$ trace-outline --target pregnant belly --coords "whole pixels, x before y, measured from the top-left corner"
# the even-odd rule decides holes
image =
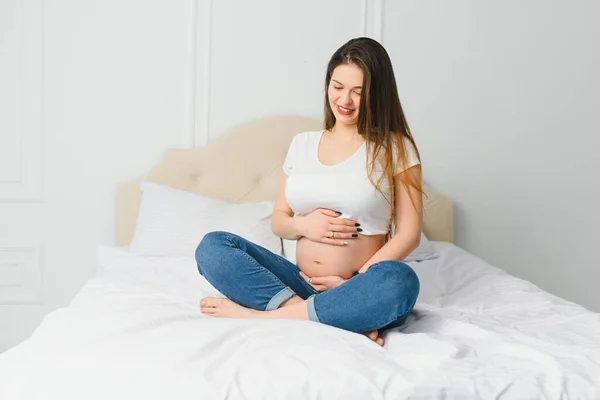
[[[346,279],[351,278],[354,272],[358,271],[385,243],[385,235],[374,235],[372,236],[361,235],[357,238],[348,240],[348,246],[331,245],[318,242],[314,242],[304,237],[300,238],[297,243],[297,257],[296,261],[300,270],[310,277],[325,276],[340,276]]]

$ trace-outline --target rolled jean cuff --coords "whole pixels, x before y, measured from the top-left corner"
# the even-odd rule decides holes
[[[307,308],[308,316],[310,321],[319,322],[320,322],[318,317],[317,316],[314,303],[314,299],[316,295],[316,294],[310,296],[307,300]]]
[[[285,287],[272,298],[266,306],[265,311],[269,311],[277,309],[284,302],[288,300],[296,294],[289,287]]]

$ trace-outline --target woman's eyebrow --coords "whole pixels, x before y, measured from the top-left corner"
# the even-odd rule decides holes
[[[332,79],[333,81],[343,86],[344,86],[342,83],[334,79]],[[362,89],[362,86],[356,86],[353,88]]]

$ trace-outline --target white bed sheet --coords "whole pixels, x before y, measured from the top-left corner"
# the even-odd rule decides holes
[[[452,244],[433,242],[440,258],[412,264],[422,280],[422,290],[415,312],[404,329],[387,332],[384,349],[360,335],[309,321],[217,319],[199,314],[198,299],[206,295],[220,295],[197,273],[193,259],[136,257],[118,248],[100,247],[100,274],[87,283],[68,307],[51,312],[29,339],[0,356],[0,399],[409,399],[600,399],[600,315],[548,294],[529,283],[506,274]]]

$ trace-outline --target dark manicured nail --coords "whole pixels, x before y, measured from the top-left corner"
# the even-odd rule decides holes
[[[338,211],[335,211],[335,214],[338,216],[340,216],[342,213]]]
[[[361,228],[357,228],[358,233],[359,232],[362,232],[364,230]]]
[[[352,234],[352,237],[358,237],[358,234]]]
[[[356,227],[360,226],[360,223],[355,223],[355,226],[358,226]]]

